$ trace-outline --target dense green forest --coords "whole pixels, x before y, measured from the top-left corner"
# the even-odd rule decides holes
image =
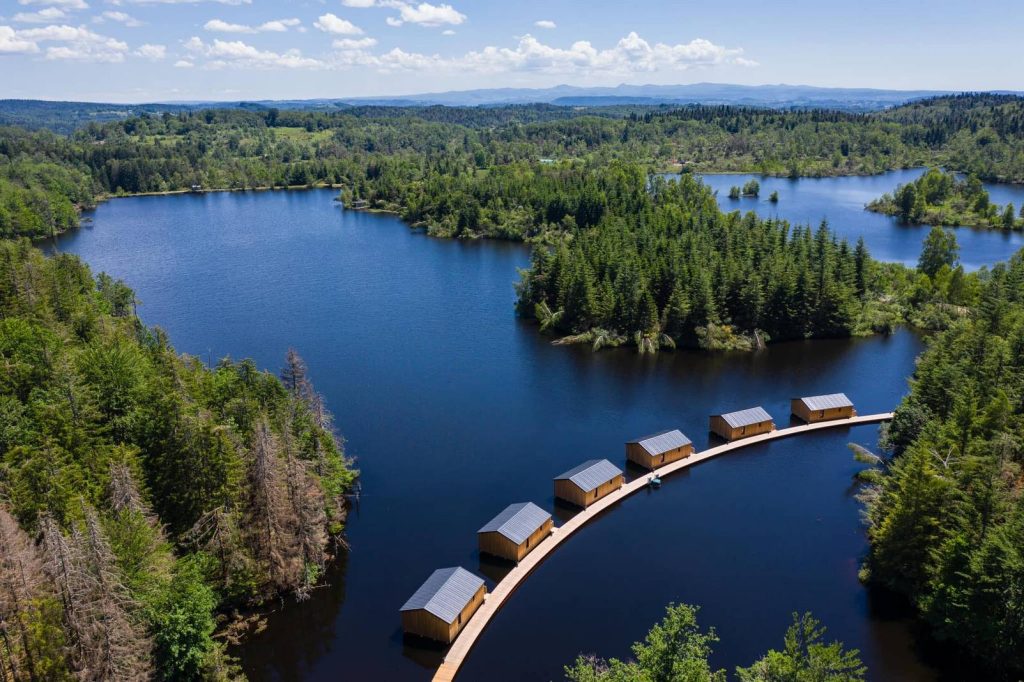
[[[685,604],[669,604],[664,618],[650,630],[644,641],[633,643],[631,660],[602,659],[592,655],[578,657],[574,664],[565,668],[566,679],[572,682],[725,682],[728,678],[726,670],[714,670],[709,661],[715,643],[719,640],[713,629],[702,630],[697,620],[699,609]],[[857,650],[846,650],[840,642],[825,643],[824,637],[826,630],[809,614],[793,614],[793,623],[786,632],[781,650],[771,650],[748,667],[737,667],[734,677],[741,682],[860,682],[865,679],[866,669],[862,664]]]
[[[864,476],[872,484],[862,493],[869,525],[870,552],[863,569],[864,579],[908,595],[939,639],[957,643],[1002,678],[1018,680],[1024,670],[1024,402],[1024,252],[1017,253],[1010,261],[982,274],[976,306],[930,343],[914,371],[910,393],[900,405],[882,440],[890,456],[881,459],[861,452],[861,458],[875,464]]]
[[[587,343],[595,349],[632,343],[643,353],[680,345],[715,350],[757,348],[771,340],[842,337],[888,331],[905,320],[921,328],[943,329],[976,299],[977,275],[968,274],[957,263],[958,248],[952,235],[938,227],[927,237],[918,270],[873,261],[862,241],[853,246],[835,237],[824,223],[815,230],[739,212],[722,214],[712,193],[692,177],[682,176],[678,182],[647,177],[639,166],[612,165],[594,175],[600,217],[590,229],[577,231],[551,248],[535,248],[531,265],[518,284],[519,313],[536,319],[543,329],[564,335],[556,343]]]
[[[135,315],[133,291],[104,274],[94,278],[87,266],[71,255],[45,256],[26,241],[0,240],[0,507],[0,680],[58,680],[233,679],[238,674],[214,633],[225,615],[289,592],[303,599],[318,580],[345,524],[347,495],[355,477],[299,355],[289,352],[280,378],[258,370],[252,362],[224,360],[214,367],[175,353],[162,331],[144,327]]]
[[[893,193],[884,195],[868,204],[869,210],[897,216],[903,221],[918,224],[982,227],[1009,230],[1024,229],[1024,205],[1018,218],[1012,203],[1001,207],[991,202],[990,197],[977,176],[969,176],[960,180],[955,173],[931,169],[916,180],[897,187]]]
[[[368,200],[372,207],[400,211],[407,218],[426,221],[437,234],[451,234],[464,198],[480,203],[482,223],[465,222],[474,212],[462,216],[462,235],[527,237],[527,229],[505,229],[503,218],[522,202],[505,191],[501,206],[477,195],[491,186],[479,178],[497,172],[538,173],[546,161],[595,168],[619,159],[641,164],[650,170],[673,168],[699,172],[740,171],[792,175],[833,175],[880,172],[890,168],[931,164],[971,173],[984,180],[1024,181],[1024,99],[1010,96],[968,95],[927,100],[870,115],[821,110],[789,111],[722,106],[586,109],[545,105],[474,108],[430,107],[352,107],[338,111],[214,110],[149,113],[119,121],[89,124],[68,137],[7,127],[0,130],[0,192],[7,210],[0,214],[0,235],[46,236],[67,229],[66,206],[86,206],[96,199],[117,194],[187,190],[195,184],[211,190],[327,184],[344,186],[347,198]],[[68,176],[49,182],[43,195],[33,178],[47,163],[64,167]],[[526,216],[514,216],[536,230],[549,220],[538,206]]]

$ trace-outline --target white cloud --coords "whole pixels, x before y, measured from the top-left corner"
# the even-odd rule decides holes
[[[39,51],[38,45],[33,41],[19,36],[17,32],[12,27],[4,25],[0,25],[0,54],[24,54],[35,53]]]
[[[398,18],[388,17],[387,24],[394,26],[398,26],[404,23],[411,23],[429,27],[434,27],[444,25],[460,25],[466,20],[466,16],[447,4],[433,5],[424,1],[415,6],[405,3],[385,0],[384,6],[399,8],[399,14]]]
[[[669,45],[661,43],[650,44],[633,31],[610,48],[597,49],[588,41],[579,41],[566,48],[547,45],[529,35],[521,37],[516,47],[508,48],[491,46],[453,58],[407,52],[399,48],[377,55],[362,51],[338,54],[332,64],[339,68],[358,66],[370,67],[387,72],[401,70],[472,72],[485,74],[523,72],[575,75],[600,75],[621,77],[636,73],[671,72],[700,67],[723,65],[756,66],[756,62],[742,57],[742,49],[721,47],[703,39],[696,39],[684,44]]]
[[[347,7],[356,8],[369,8],[375,6],[377,0],[342,0],[342,5]]]
[[[77,60],[107,62],[121,62],[129,48],[124,42],[98,34],[85,27],[74,27],[67,25],[50,25],[43,27],[15,31],[8,26],[0,27],[0,52],[15,53],[34,53],[39,51],[39,42],[55,42],[64,44],[47,47],[45,53],[46,59],[61,60]]]
[[[371,52],[378,42],[372,37],[337,37],[332,44],[334,52],[320,59],[305,57],[297,48],[281,53],[261,50],[240,41],[215,40],[209,44],[194,36],[182,44],[190,55],[189,63],[199,62],[206,68],[234,68],[345,69],[357,67],[374,69],[382,72],[411,71],[490,74],[503,73],[534,73],[588,77],[623,78],[633,74],[672,73],[690,69],[725,65],[756,66],[756,62],[743,56],[743,49],[720,46],[701,38],[678,44],[650,43],[632,32],[611,46],[601,49],[585,40],[564,47],[547,44],[530,35],[521,36],[513,47],[490,46],[453,57],[411,52],[398,48],[382,53]],[[320,30],[337,33],[339,25],[322,16],[316,25]],[[11,38],[25,37],[24,30]]]
[[[300,26],[301,22],[298,18],[286,18],[288,19],[272,20],[266,22],[257,27],[257,30],[264,32],[286,32],[291,27]]]
[[[212,2],[218,4],[235,6],[251,4],[252,0],[107,0],[110,4],[119,5],[144,5],[167,4],[171,5],[182,4],[197,4],[207,2]],[[47,0],[37,0],[43,2]]]
[[[88,3],[83,0],[19,0],[19,4],[24,5],[33,5],[54,6],[66,9],[78,10],[85,9],[89,7]]]
[[[341,35],[359,35],[363,34],[363,30],[346,20],[342,19],[331,13],[327,13],[319,17],[314,26],[320,30],[329,33]]]
[[[261,32],[286,32],[289,27],[297,26],[301,23],[299,19],[295,18],[268,21],[258,26],[251,26],[243,24],[231,23],[218,19],[212,19],[204,24],[204,30],[214,32],[248,34],[253,34]]]
[[[186,49],[196,55],[206,57],[208,61],[203,65],[209,68],[239,68],[260,69],[283,68],[291,69],[306,68],[324,68],[324,63],[316,59],[303,57],[299,50],[293,49],[280,53],[262,50],[241,41],[224,41],[216,38],[212,43],[207,44],[197,37],[192,37],[184,45]]]
[[[359,39],[337,39],[333,41],[332,45],[335,49],[344,50],[363,50],[375,46],[378,41],[371,37],[367,37]]]
[[[108,21],[119,23],[127,27],[138,27],[143,25],[143,23],[126,13],[118,11],[105,11],[94,20],[98,23],[102,23]]]
[[[173,66],[177,68],[194,68],[194,63],[190,61],[184,60],[177,60]]]
[[[456,35],[456,31],[455,31],[451,29],[447,29],[443,31],[442,30],[442,35],[449,36],[451,36]]]
[[[219,19],[214,19],[206,22],[203,27],[206,31],[234,33],[256,33],[255,29],[249,26],[245,25],[229,23]]]
[[[138,56],[153,60],[160,60],[166,58],[166,46],[153,44],[143,44],[136,50],[135,54]]]
[[[556,29],[556,22],[549,20],[539,20],[535,22],[535,26],[545,29]]]
[[[662,71],[678,71],[700,66],[731,64],[750,66],[757,63],[742,57],[742,49],[726,48],[699,38],[684,44],[671,45],[662,43],[651,44],[632,31],[612,48],[598,50],[589,41],[579,41],[566,48],[548,46],[530,35],[522,36],[514,49],[490,47],[469,53],[462,58],[464,65],[483,72],[508,71],[534,71],[556,73],[594,73],[619,74]]]
[[[12,17],[13,21],[21,23],[47,23],[64,19],[67,15],[64,10],[54,7],[48,7],[35,12],[21,12],[17,13]]]

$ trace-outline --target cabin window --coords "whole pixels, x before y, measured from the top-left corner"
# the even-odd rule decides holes
[[[530,538],[527,538],[526,543],[526,547],[529,548],[530,544]]]
[[[462,623],[462,617],[460,613],[457,619],[457,624],[461,625]]]
[[[665,460],[665,455],[661,455],[660,458],[660,462],[662,462],[662,464]]]
[[[825,411],[823,410],[821,410],[819,414],[819,417],[822,418],[825,416]]]
[[[596,489],[593,494],[594,499],[597,499],[598,492]]]
[[[745,426],[743,427],[741,427],[740,435],[741,433],[741,435],[745,434]]]

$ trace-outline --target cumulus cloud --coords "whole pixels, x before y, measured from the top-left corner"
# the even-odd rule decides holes
[[[235,6],[251,4],[252,0],[108,0],[109,4],[120,5],[149,5],[166,4],[170,5],[181,4],[197,4],[206,2],[210,2],[218,4]],[[38,0],[42,2],[47,0]]]
[[[13,21],[21,23],[47,23],[64,19],[68,16],[64,10],[54,7],[48,7],[35,12],[21,12],[17,13],[12,17]]]
[[[342,5],[347,7],[356,8],[369,8],[375,6],[377,0],[342,0]]]
[[[695,39],[687,43],[671,45],[662,43],[651,44],[632,31],[610,48],[597,49],[589,41],[579,41],[566,48],[547,45],[530,35],[522,36],[515,47],[509,48],[491,46],[453,58],[407,52],[398,48],[382,54],[374,54],[364,51],[338,55],[332,63],[337,67],[365,66],[383,71],[412,70],[451,71],[485,73],[533,72],[554,74],[626,76],[630,74],[688,70],[692,68],[721,65],[753,66],[757,63],[743,57],[741,49],[720,46],[703,39]]]
[[[549,20],[539,20],[535,22],[535,26],[545,29],[556,29],[556,22]]]
[[[322,31],[333,34],[342,35],[359,35],[363,34],[363,30],[348,21],[337,16],[331,13],[327,13],[319,17],[314,24],[315,27]]]
[[[190,61],[182,59],[175,62],[173,66],[177,68],[194,68],[194,63]]]
[[[93,21],[100,23],[107,21],[119,23],[127,27],[138,27],[144,25],[138,20],[126,13],[118,11],[105,11]]]
[[[166,56],[166,46],[154,44],[143,44],[135,51],[135,55],[152,60],[163,60]]]
[[[18,32],[9,26],[4,25],[0,25],[0,54],[27,54],[39,52],[39,46],[33,41],[19,36]]]
[[[65,9],[76,10],[87,9],[89,6],[85,0],[18,0],[21,5],[25,6],[38,5],[59,7]]]
[[[395,2],[391,0],[384,0],[381,5],[399,9],[399,17],[388,17],[387,24],[394,26],[399,26],[405,23],[411,23],[429,27],[435,27],[443,25],[460,25],[466,20],[466,16],[447,4],[433,5],[427,2],[422,2],[416,5],[407,4],[402,2]]]
[[[129,48],[127,44],[119,40],[98,34],[83,26],[77,27],[56,24],[37,28],[32,28],[16,31],[8,26],[0,26],[0,53],[35,53],[40,51],[39,43],[50,42],[61,44],[47,46],[45,53],[46,59],[63,60],[76,60],[106,62],[122,62]]]
[[[297,26],[301,23],[299,19],[295,18],[289,18],[287,19],[273,20],[265,22],[257,26],[252,26],[243,24],[231,23],[218,19],[213,19],[206,22],[203,27],[205,31],[228,33],[253,34],[263,32],[285,32],[291,27]]]
[[[359,39],[337,39],[333,41],[332,45],[335,49],[342,50],[364,50],[376,45],[378,41],[371,37],[367,37]]]
[[[265,50],[261,50],[242,41],[225,41],[217,39],[208,44],[197,37],[191,37],[183,46],[194,55],[205,57],[208,61],[203,65],[212,69],[228,68],[270,69],[277,68],[293,69],[308,68],[324,68],[324,63],[316,59],[304,57],[298,49],[292,49],[281,53]]]

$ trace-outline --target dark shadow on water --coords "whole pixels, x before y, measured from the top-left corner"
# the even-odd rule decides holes
[[[557,521],[559,526],[563,525],[584,510],[578,506],[560,499],[561,498],[554,498],[552,509],[553,518]]]
[[[447,652],[450,647],[432,640],[414,635],[404,634],[399,627],[391,639],[399,639],[402,644],[402,652],[403,656],[425,669],[436,669],[441,665]]]
[[[484,553],[480,553],[479,558],[479,573],[492,581],[496,584],[502,581],[517,564],[516,562]]]

